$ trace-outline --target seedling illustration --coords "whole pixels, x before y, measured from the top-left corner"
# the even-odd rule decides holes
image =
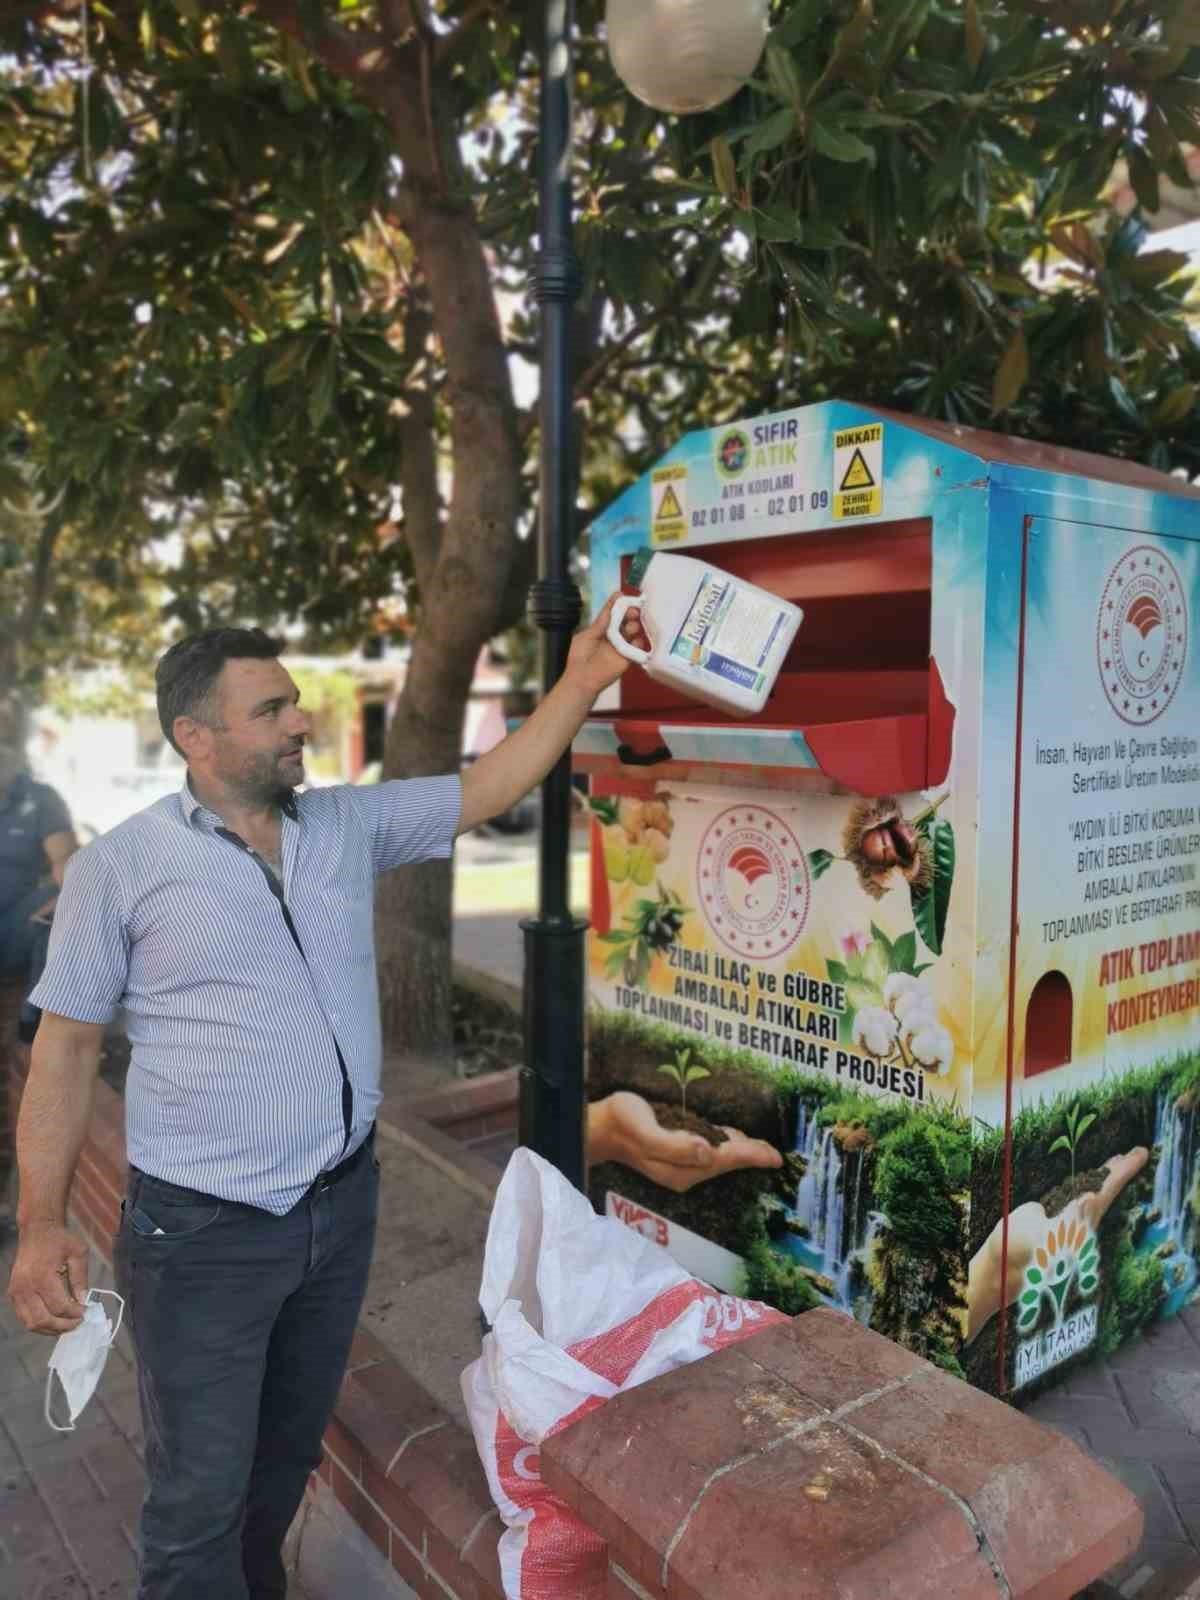
[[[688,1085],[712,1076],[709,1070],[699,1065],[689,1065],[691,1054],[691,1048],[684,1048],[676,1051],[674,1062],[660,1065],[657,1070],[673,1079],[679,1086],[681,1097],[681,1110],[686,1116],[686,1096]]]
[[[1066,1133],[1059,1136],[1050,1147],[1050,1155],[1061,1149],[1066,1149],[1070,1155],[1072,1181],[1076,1174],[1076,1155],[1081,1137],[1096,1119],[1096,1113],[1089,1113],[1085,1116],[1080,1116],[1081,1108],[1077,1102],[1066,1114]]]

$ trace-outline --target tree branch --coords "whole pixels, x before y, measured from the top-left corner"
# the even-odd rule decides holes
[[[49,592],[52,561],[56,542],[66,520],[59,508],[44,516],[34,557],[31,582],[18,629],[19,644],[26,646],[30,644],[42,619],[42,613]]]
[[[443,68],[452,66],[469,43],[472,28],[480,20],[496,10],[496,0],[469,0],[462,17],[452,32],[439,37],[435,43],[434,52],[437,65]]]
[[[400,470],[405,536],[412,558],[417,582],[423,592],[428,592],[441,550],[441,528],[436,455],[434,401],[430,387],[414,387],[404,395],[408,413],[402,420],[400,431],[401,457]],[[405,355],[415,361],[419,353],[426,350],[432,330],[432,312],[422,283],[412,284],[404,321]]]
[[[394,85],[394,57],[385,36],[377,31],[352,31],[323,18],[313,27],[301,18],[298,0],[255,0],[255,8],[259,14],[291,37],[308,46],[331,72],[354,82],[376,107],[386,107],[387,88]]]
[[[611,365],[645,334],[657,324],[674,314],[673,308],[656,308],[640,319],[623,335],[598,354],[578,378],[573,387],[573,399],[578,400],[590,394]],[[522,445],[526,444],[538,421],[538,408],[534,407],[524,413],[519,426],[519,438]]]

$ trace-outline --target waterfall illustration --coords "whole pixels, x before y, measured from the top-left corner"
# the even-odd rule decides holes
[[[1191,1112],[1182,1112],[1169,1092],[1159,1095],[1156,1119],[1155,1142],[1161,1152],[1155,1177],[1154,1207],[1161,1214],[1162,1224],[1180,1247],[1186,1247],[1190,1241],[1183,1236],[1195,1220],[1190,1215],[1189,1196],[1195,1159],[1195,1118]]]
[[[1158,1152],[1153,1200],[1148,1214],[1149,1224],[1138,1243],[1139,1252],[1156,1254],[1163,1260],[1166,1295],[1160,1314],[1169,1316],[1183,1307],[1196,1292],[1197,1274],[1194,1252],[1196,1243],[1196,1219],[1191,1202],[1197,1159],[1196,1116],[1195,1109],[1181,1109],[1174,1094],[1165,1090],[1158,1096],[1154,1145]]]
[[[821,1297],[867,1321],[870,1314],[870,1292],[859,1269],[866,1266],[878,1234],[888,1221],[880,1212],[865,1210],[864,1173],[867,1163],[864,1150],[843,1153],[832,1126],[821,1128],[814,1112],[800,1102],[794,1149],[805,1157],[806,1167],[789,1214],[804,1234],[789,1241],[791,1252],[801,1263],[829,1282],[830,1290]]]

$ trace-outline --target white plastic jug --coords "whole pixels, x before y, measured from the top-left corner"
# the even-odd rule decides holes
[[[627,581],[641,592],[617,597],[607,634],[617,652],[642,665],[650,677],[735,716],[753,716],[762,710],[804,615],[800,608],[705,561],[676,554],[642,549],[631,559]],[[652,649],[644,650],[624,639],[619,630],[627,611],[637,608]]]

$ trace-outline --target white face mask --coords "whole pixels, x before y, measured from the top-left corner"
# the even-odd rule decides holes
[[[113,1291],[90,1289],[85,1294],[83,1320],[73,1329],[59,1337],[50,1355],[45,1400],[45,1420],[55,1431],[74,1431],[76,1420],[94,1394],[105,1366],[108,1352],[118,1333],[123,1315],[124,1300]],[[67,1401],[70,1420],[66,1425],[55,1422],[51,1415],[51,1389],[56,1372]],[[100,1302],[92,1297],[106,1294],[119,1302],[116,1326],[112,1325]]]

